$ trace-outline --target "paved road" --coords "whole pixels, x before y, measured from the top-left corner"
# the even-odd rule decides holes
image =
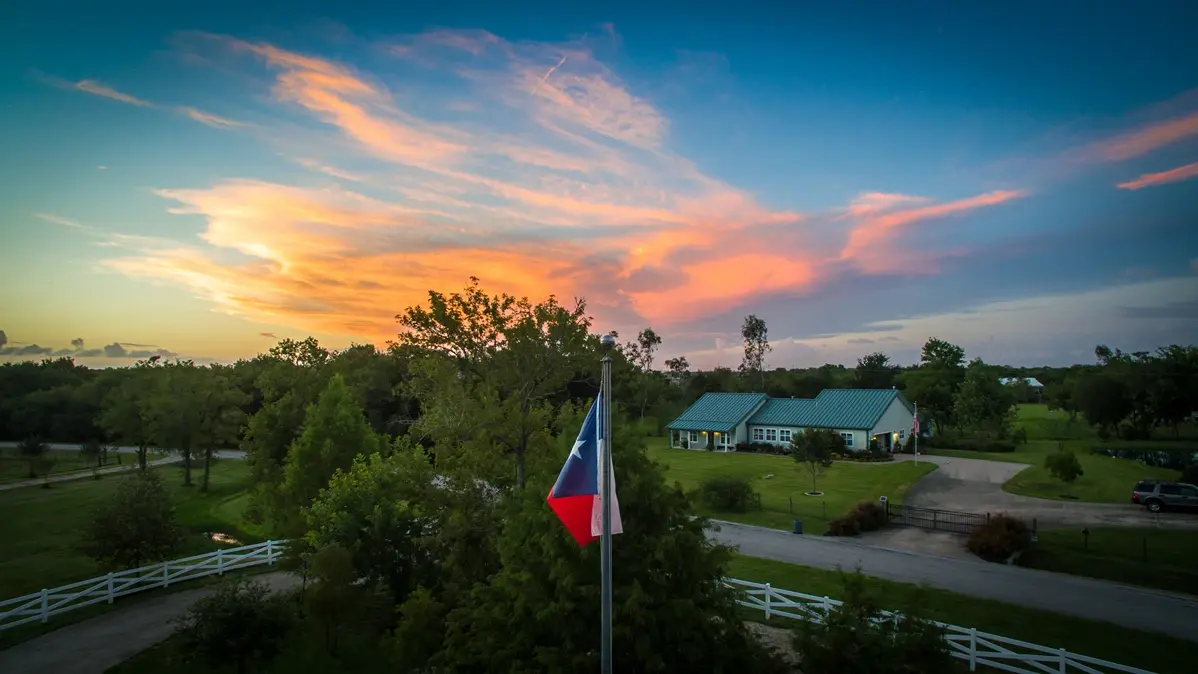
[[[984,562],[961,560],[867,546],[846,541],[798,535],[776,530],[724,522],[718,522],[719,530],[711,533],[713,540],[738,547],[744,555],[827,569],[842,568],[849,572],[859,565],[863,574],[901,582],[922,584],[967,595],[1107,622],[1131,628],[1160,632],[1198,643],[1198,598],[1072,576]],[[803,587],[786,588],[802,592]]]
[[[1047,500],[1003,492],[1002,485],[1017,473],[1029,467],[1027,464],[940,456],[921,456],[919,460],[937,463],[939,468],[920,479],[902,499],[905,504],[938,509],[982,513],[1005,513],[1030,521],[1034,518],[1040,528],[1053,528],[1095,526],[1129,526],[1198,529],[1198,516],[1186,513],[1150,513],[1144,508],[1132,504],[1092,503]],[[901,454],[906,461],[912,458]]]
[[[243,459],[247,456],[243,450],[219,450],[214,454],[218,458],[236,458]],[[66,443],[48,443],[49,449],[57,451],[79,451],[81,445]],[[130,446],[120,446],[118,447],[109,447],[110,451],[114,450],[119,453],[124,454],[137,454],[138,448]],[[0,447],[7,448],[11,448],[16,447],[17,443],[13,442],[0,442]],[[169,450],[161,450],[157,448],[151,447],[149,451],[156,451],[163,452]]]
[[[99,674],[168,638],[175,628],[174,620],[183,616],[195,601],[212,591],[212,586],[169,594],[134,604],[53,631],[0,652],[0,672],[7,674]],[[299,578],[282,571],[256,576],[254,580],[266,582],[273,590],[285,590],[299,583]]]

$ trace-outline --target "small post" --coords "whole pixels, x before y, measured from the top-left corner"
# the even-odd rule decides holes
[[[789,505],[789,511],[792,516],[793,516],[794,512],[793,507],[793,497],[791,496],[792,497],[788,497]]]
[[[224,568],[223,567],[223,549],[217,549],[217,571],[218,575],[223,575]]]
[[[1081,530],[1083,537],[1083,552],[1088,552],[1088,538],[1090,534],[1090,530],[1086,527]]]
[[[168,565],[164,561],[163,566],[163,572],[162,587],[164,588],[168,587],[169,583],[169,569]]]
[[[1067,652],[1065,648],[1059,648],[1059,670],[1060,674],[1067,674],[1067,667],[1068,663]]]
[[[111,605],[114,601],[114,582],[113,573],[109,572],[107,575],[107,603]]]
[[[48,589],[42,589],[40,598],[41,602],[41,622],[44,624],[48,622]]]
[[[273,548],[273,539],[267,541],[267,549],[268,565],[273,565],[275,560],[275,556]]]
[[[765,586],[765,607],[764,605],[765,619],[768,621],[771,616],[771,607],[772,591],[770,583],[766,583]]]
[[[976,628],[970,628],[970,640],[969,663],[969,668],[971,672],[976,670],[977,651]]]

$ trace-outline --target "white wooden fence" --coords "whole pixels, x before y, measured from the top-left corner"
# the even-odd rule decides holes
[[[276,563],[287,541],[267,541],[262,543],[227,549],[119,572],[6,600],[0,601],[0,631],[35,621],[46,623],[50,617],[102,602],[110,604],[119,597],[242,568]],[[1111,673],[1154,674],[1149,671],[978,631],[938,622],[945,631],[953,656],[968,662],[973,672],[978,665],[1023,674]],[[724,581],[728,586],[743,592],[739,605],[763,611],[767,620],[772,617],[822,621],[829,609],[842,604],[837,600],[776,588],[770,585],[729,578]]]
[[[0,631],[35,621],[46,623],[50,617],[102,602],[110,604],[117,598],[143,591],[165,587],[178,583],[248,567],[275,563],[282,553],[283,547],[281,541],[267,541],[262,543],[237,547],[113,573],[103,576],[6,600],[0,601]]]
[[[976,671],[979,665],[1009,672],[1036,674],[1067,674],[1071,672],[1083,672],[1087,674],[1103,674],[1112,672],[1136,674],[1152,674],[1151,671],[1068,652],[1062,648],[1052,648],[943,623],[937,623],[946,631],[945,636],[953,656],[969,663],[970,671]],[[771,585],[736,579],[725,579],[725,584],[744,593],[744,598],[737,601],[742,606],[763,611],[767,620],[774,616],[821,622],[831,608],[840,605],[840,601],[772,587]],[[885,612],[886,619],[897,617],[894,612]]]

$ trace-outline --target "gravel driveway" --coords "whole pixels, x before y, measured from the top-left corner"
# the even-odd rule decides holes
[[[1183,513],[1150,514],[1146,509],[1130,504],[1091,503],[1049,500],[1017,495],[1003,491],[1002,484],[1019,472],[1029,467],[1027,464],[940,456],[921,456],[919,460],[937,463],[939,468],[920,479],[904,496],[903,503],[914,506],[977,513],[1006,513],[1029,521],[1035,519],[1039,528],[1058,528],[1092,526],[1153,526],[1165,528],[1198,528],[1198,517]],[[910,455],[900,455],[901,460],[914,460]]]

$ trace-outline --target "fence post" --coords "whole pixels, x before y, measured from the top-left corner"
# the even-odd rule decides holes
[[[223,567],[223,549],[218,549],[217,554],[217,571],[218,575],[223,575],[224,568]]]
[[[932,516],[933,531],[938,529],[937,521],[938,511],[934,510],[932,512],[933,518]]]
[[[1063,648],[1059,648],[1059,670],[1060,674],[1067,674],[1067,666],[1068,662],[1067,657],[1067,651]]]
[[[109,572],[107,575],[107,603],[112,604],[114,600],[114,584],[113,573]]]
[[[268,565],[273,565],[275,560],[275,555],[273,547],[273,539],[269,539],[267,542],[267,549]]]
[[[41,591],[41,621],[44,625],[48,620],[48,590],[43,588]]]
[[[168,587],[169,583],[169,566],[165,561],[163,564],[163,574],[162,587],[164,588]]]
[[[824,611],[823,616],[821,619],[821,622],[826,622],[826,615],[830,612],[831,608],[831,601],[828,596],[823,596],[823,607]]]
[[[977,649],[976,632],[976,628],[970,628],[970,640],[969,663],[970,672],[976,671]]]
[[[764,609],[765,615],[765,619],[768,621],[771,615],[772,588],[770,583],[765,583],[765,605]]]

